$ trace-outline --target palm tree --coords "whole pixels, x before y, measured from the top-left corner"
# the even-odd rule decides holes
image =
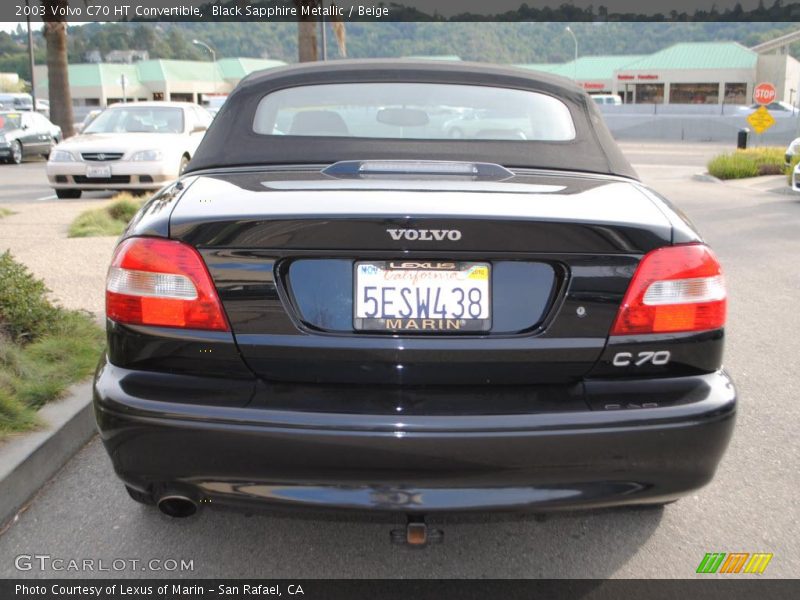
[[[293,0],[298,11],[298,59],[300,63],[319,60],[319,54],[317,40],[318,21],[316,17],[310,16],[302,16],[302,7],[314,8],[322,5],[322,0]],[[341,19],[332,19],[333,30],[336,37],[340,55],[346,57],[346,34],[344,24]],[[331,1],[331,5],[336,4]]]
[[[298,58],[299,62],[305,62],[316,61],[319,57],[317,45],[317,18],[310,16],[302,16],[302,10],[304,7],[313,8],[319,6],[319,0],[295,0],[295,4],[298,10]]]
[[[74,134],[73,123],[74,119],[68,70],[67,33],[67,23],[64,17],[57,16],[60,10],[65,10],[70,0],[41,0],[46,12],[43,18],[47,53],[48,83],[51,120],[60,127],[65,138]]]

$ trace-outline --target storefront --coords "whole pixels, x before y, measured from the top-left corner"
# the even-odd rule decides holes
[[[520,66],[530,69],[551,73],[573,79],[586,91],[590,94],[608,94],[615,93],[615,74],[617,70],[643,57],[639,55],[607,55],[603,56],[587,56],[581,57],[576,61],[560,64],[528,64]]]
[[[615,77],[616,89],[626,103],[641,104],[710,105],[729,104],[745,105],[749,103],[753,87],[758,82],[758,53],[733,42],[715,42],[711,43],[681,43],[628,64],[617,72]]]
[[[716,105],[750,105],[754,86],[764,80],[776,86],[779,100],[797,103],[800,86],[800,62],[784,54],[760,54],[735,42],[710,42],[705,43],[680,43],[650,55],[638,56],[588,56],[563,64],[542,64],[520,65],[527,68],[557,74],[574,80],[589,93],[611,93],[619,95],[625,104]]]

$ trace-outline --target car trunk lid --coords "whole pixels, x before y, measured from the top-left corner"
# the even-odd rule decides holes
[[[622,296],[642,254],[671,242],[671,224],[635,182],[618,178],[549,173],[517,173],[503,181],[477,181],[454,177],[417,178],[384,177],[344,180],[326,176],[316,169],[200,173],[174,209],[170,223],[170,236],[198,247],[216,284],[243,358],[257,374],[270,381],[419,385],[530,384],[574,381],[586,374],[600,357]],[[488,266],[491,273],[491,319],[484,331],[423,330],[356,331],[354,318],[355,270],[358,262],[381,265],[411,264],[421,268],[451,263]]]

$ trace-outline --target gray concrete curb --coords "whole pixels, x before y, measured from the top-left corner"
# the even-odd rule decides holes
[[[692,175],[692,180],[696,181],[714,183],[722,183],[722,180],[716,177],[711,175],[707,172],[702,172],[704,173],[699,173]]]
[[[71,387],[66,398],[51,403],[42,408],[38,414],[43,428],[30,433],[15,435],[0,443],[0,525],[8,522],[43,485],[97,432],[91,403],[92,395],[91,381]]]

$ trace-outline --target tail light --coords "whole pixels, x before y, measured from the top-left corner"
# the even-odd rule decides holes
[[[151,238],[129,238],[119,245],[115,253],[107,276],[106,299],[106,313],[108,318],[121,323],[209,330],[228,331],[229,328],[213,283],[201,257],[193,247],[177,241]]]
[[[660,248],[649,253],[641,260],[627,291],[610,335],[623,335],[699,331],[717,329],[724,326],[726,315],[726,292],[720,264],[710,249],[702,244],[691,244]]]

